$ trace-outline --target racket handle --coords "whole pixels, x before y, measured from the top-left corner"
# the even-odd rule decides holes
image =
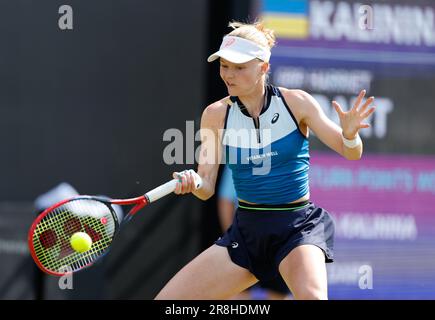
[[[178,179],[174,179],[170,181],[165,183],[154,189],[146,193],[145,196],[149,201],[150,203],[155,201],[173,192],[176,188],[176,186],[179,181]],[[200,188],[202,185],[202,180],[200,176],[199,175],[195,173],[193,176],[194,178],[196,189]]]

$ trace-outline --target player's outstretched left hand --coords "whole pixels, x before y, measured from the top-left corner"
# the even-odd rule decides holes
[[[373,106],[368,109],[369,105],[374,101],[374,97],[371,97],[366,100],[364,104],[360,107],[360,105],[366,93],[366,90],[362,90],[358,96],[356,101],[353,107],[348,111],[344,112],[338,103],[334,100],[332,103],[339,117],[343,135],[347,139],[352,140],[356,137],[360,129],[369,127],[371,126],[367,123],[362,122],[371,115],[375,111],[375,107]]]

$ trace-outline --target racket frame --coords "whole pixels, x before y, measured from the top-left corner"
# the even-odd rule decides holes
[[[121,223],[128,221],[140,210],[145,206],[171,193],[175,190],[177,183],[181,183],[181,179],[173,179],[155,188],[143,195],[138,197],[126,199],[110,199],[102,198],[97,196],[81,195],[66,199],[55,204],[44,210],[35,220],[30,227],[28,235],[28,244],[29,250],[33,259],[39,268],[46,273],[57,276],[61,276],[80,271],[92,265],[103,256],[106,254],[104,253],[89,264],[77,270],[62,273],[60,272],[54,272],[45,268],[38,259],[36,255],[33,243],[33,237],[36,227],[43,218],[52,211],[61,206],[71,201],[83,199],[98,201],[103,203],[108,206],[111,213],[114,219],[115,225],[114,233],[112,239],[115,237]],[[111,204],[122,205],[134,205],[120,223],[119,220]],[[197,189],[202,187],[202,179],[196,172],[194,175],[195,187]]]
[[[130,210],[124,219],[129,219],[150,202],[145,195],[133,198],[125,199],[107,199],[96,196],[81,195],[63,200],[51,206],[40,213],[31,226],[28,233],[28,245],[31,256],[40,270],[51,275],[58,276],[62,276],[83,270],[92,265],[101,257],[98,258],[94,261],[76,271],[64,272],[55,272],[44,267],[38,258],[35,252],[33,240],[35,230],[40,221],[57,208],[69,202],[80,200],[92,200],[101,202],[108,206],[110,211],[112,214],[115,224],[115,228],[113,238],[114,238],[120,226],[120,222],[111,204],[122,205],[136,205],[130,209]]]

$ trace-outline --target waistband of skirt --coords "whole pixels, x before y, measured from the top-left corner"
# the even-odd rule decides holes
[[[256,211],[292,211],[304,208],[309,206],[312,203],[308,200],[307,200],[295,203],[281,204],[274,205],[268,204],[252,204],[244,202],[240,200],[239,199],[238,204],[239,208]]]

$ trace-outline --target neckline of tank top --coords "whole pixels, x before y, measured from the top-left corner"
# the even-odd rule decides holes
[[[266,112],[269,108],[271,101],[272,94],[273,90],[273,86],[269,85],[267,85],[265,89],[266,89],[266,102],[263,106],[259,116],[260,116]],[[253,119],[253,118],[249,113],[246,108],[238,97],[239,96],[230,96],[230,100],[234,103],[236,101],[240,111],[246,116]]]

